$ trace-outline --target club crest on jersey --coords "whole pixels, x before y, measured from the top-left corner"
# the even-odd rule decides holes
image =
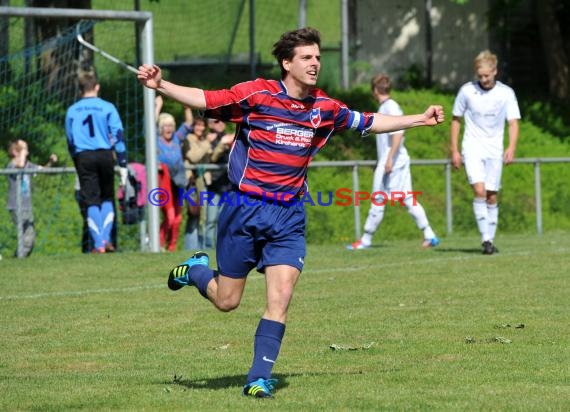
[[[310,121],[313,127],[316,128],[320,125],[321,121],[321,117],[320,108],[313,108],[310,115]]]

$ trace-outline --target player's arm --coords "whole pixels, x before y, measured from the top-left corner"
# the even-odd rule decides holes
[[[451,123],[450,132],[450,155],[453,167],[458,168],[461,164],[461,156],[458,148],[459,146],[459,137],[461,126],[461,117],[457,116],[453,116]]]
[[[126,168],[127,164],[126,147],[124,139],[124,132],[123,125],[117,110],[113,106],[113,110],[111,110],[109,117],[109,128],[110,132],[114,139],[114,149],[116,153],[117,157],[117,161],[118,165],[122,168]]]
[[[504,154],[504,162],[509,165],[514,160],[516,147],[518,141],[519,131],[519,126],[518,119],[512,119],[508,121],[509,144]]]
[[[421,126],[434,126],[443,122],[444,120],[444,111],[441,105],[432,105],[422,114],[394,116],[375,113],[371,128],[368,131],[372,133],[382,133],[401,130]]]
[[[161,69],[156,65],[149,65],[145,64],[140,66],[137,73],[137,77],[140,83],[146,87],[155,90],[163,95],[173,99],[189,107],[201,110],[206,109],[206,103],[204,93],[202,89],[177,85],[163,79]]]
[[[76,153],[76,148],[73,137],[73,123],[74,119],[71,116],[69,112],[66,115],[65,124],[65,128],[67,144],[68,149],[69,153],[72,157],[72,158],[75,157]]]
[[[385,172],[390,174],[393,168],[394,160],[395,155],[398,151],[402,142],[404,134],[402,133],[395,133],[391,134],[392,144],[389,152],[387,157],[387,161],[385,167]]]

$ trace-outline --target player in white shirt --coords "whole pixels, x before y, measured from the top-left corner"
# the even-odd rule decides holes
[[[477,79],[463,85],[457,94],[453,108],[453,116],[451,124],[450,143],[451,160],[454,167],[459,168],[464,162],[467,178],[474,192],[473,208],[481,238],[483,254],[492,254],[499,251],[493,244],[497,228],[498,214],[497,192],[500,188],[503,163],[509,164],[513,161],[519,133],[520,112],[516,96],[512,88],[495,79],[497,72],[497,56],[488,51],[483,51],[474,59],[474,68]],[[461,154],[458,149],[458,143],[462,117],[465,121]],[[508,124],[509,146],[504,150],[504,136],[505,120]]]
[[[400,130],[376,135],[378,163],[375,170],[373,184],[373,193],[378,192],[383,194],[376,196],[376,204],[372,202],[365,224],[363,237],[346,247],[350,250],[366,249],[371,246],[373,236],[383,220],[385,207],[390,201],[392,192],[404,192],[408,194],[403,201],[408,211],[414,220],[418,228],[423,231],[423,239],[422,246],[427,248],[437,246],[439,241],[429,224],[424,208],[412,194],[412,186],[410,168],[410,158],[404,145],[404,132]],[[391,85],[390,78],[385,74],[378,74],[371,81],[372,93],[380,104],[378,112],[384,115],[403,115],[403,112],[397,102],[390,97]]]

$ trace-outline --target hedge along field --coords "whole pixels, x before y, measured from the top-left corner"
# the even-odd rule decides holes
[[[50,176],[38,176],[34,181],[34,208],[38,232],[38,246],[34,253],[62,254],[79,252],[81,222],[70,179],[66,184],[54,184],[60,179]],[[504,168],[498,238],[505,233],[522,233],[531,235],[536,233],[534,202],[534,172],[531,164],[515,164]],[[453,96],[426,90],[395,91],[393,97],[398,100],[406,113],[422,112],[430,102],[442,103],[446,111],[446,123],[436,127],[411,130],[406,133],[406,145],[412,159],[445,159],[447,153]],[[570,192],[567,188],[569,164],[546,164],[541,167],[543,222],[543,231],[570,230]],[[307,242],[312,243],[345,244],[354,241],[354,213],[352,207],[307,205]],[[426,210],[433,228],[440,237],[445,238],[446,225],[444,202],[446,196],[443,166],[412,166],[413,189],[422,192],[418,198]],[[517,157],[570,157],[570,145],[522,119]],[[375,136],[361,138],[357,133],[347,133],[333,137],[328,145],[316,156],[315,160],[375,159]],[[471,191],[462,170],[452,173],[453,229],[456,234],[476,234],[471,202]],[[397,206],[388,208],[383,222],[374,239],[375,243],[397,239],[421,239],[421,235],[404,207]],[[309,187],[315,200],[317,192],[333,192],[340,188],[352,188],[351,168],[309,168]],[[377,106],[370,97],[367,87],[362,86],[348,92],[330,92],[353,107],[362,110],[375,110]],[[1,253],[7,258],[15,248],[15,230],[5,207],[6,195],[0,198],[2,235]],[[138,247],[137,228],[121,226],[119,234],[128,250],[134,250]],[[359,170],[360,190],[371,191],[373,167],[364,167]],[[370,203],[365,201],[360,207],[361,225],[364,224]],[[7,193],[7,179],[1,178],[0,185],[3,193]],[[7,164],[6,152],[1,152],[0,163]],[[62,213],[68,217],[60,219]],[[53,211],[57,204],[57,214]]]
[[[443,104],[446,114],[446,123],[432,128],[423,127],[406,131],[405,144],[412,159],[446,159],[449,145],[449,132],[454,95],[427,90],[393,91],[392,97],[400,103],[405,113],[422,113],[430,103]],[[534,170],[532,164],[512,164],[503,169],[503,187],[500,193],[500,210],[498,240],[503,233],[536,234],[536,217],[534,205]],[[570,196],[567,186],[570,167],[568,163],[541,165],[543,231],[570,230],[569,204]],[[345,243],[354,241],[354,213],[352,207],[325,206],[308,206],[308,238],[310,242],[323,243]],[[418,199],[425,209],[432,226],[440,237],[445,237],[446,227],[445,204],[445,172],[443,166],[414,165],[411,169],[414,190],[422,192]],[[557,157],[570,157],[570,145],[524,119],[523,111],[516,158]],[[361,138],[358,134],[346,132],[332,138],[330,142],[314,160],[376,159],[375,136]],[[452,172],[453,232],[460,234],[476,234],[477,230],[472,211],[472,192],[462,169]],[[421,240],[421,234],[403,206],[387,207],[384,220],[374,239],[375,243],[400,238]],[[351,168],[310,168],[309,173],[309,186],[312,191],[334,191],[341,187],[352,188]],[[372,99],[365,84],[350,91],[331,93],[355,109],[375,111],[378,105]],[[362,167],[359,174],[359,190],[372,190],[373,167]],[[370,202],[365,202],[360,207],[361,225],[365,222]]]

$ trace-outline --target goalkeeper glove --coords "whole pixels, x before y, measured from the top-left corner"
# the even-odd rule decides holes
[[[125,167],[120,167],[119,169],[120,181],[120,185],[124,187],[127,183],[128,169]]]

